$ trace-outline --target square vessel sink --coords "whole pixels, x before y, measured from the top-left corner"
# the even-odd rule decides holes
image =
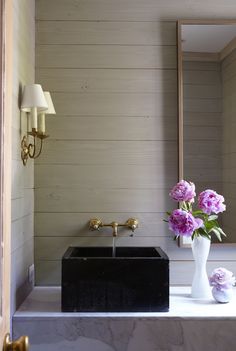
[[[112,256],[112,247],[69,247],[62,259],[62,312],[163,312],[169,310],[169,260],[167,256],[159,247],[155,248],[151,247],[117,247],[115,257]]]

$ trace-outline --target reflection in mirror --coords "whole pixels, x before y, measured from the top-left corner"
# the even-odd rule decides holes
[[[219,222],[227,236],[223,243],[236,243],[236,221],[233,214],[236,210],[236,23],[215,21],[210,23],[183,21],[179,24],[179,90],[179,118],[181,130],[180,137],[180,179],[192,180],[196,185],[197,194],[206,189],[213,189],[225,197],[227,209],[223,216],[219,216]],[[217,242],[212,235],[212,241]]]

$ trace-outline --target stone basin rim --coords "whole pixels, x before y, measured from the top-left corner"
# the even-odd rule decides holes
[[[90,259],[88,260],[99,259],[107,260],[112,259],[112,260],[123,259],[140,259],[138,260],[146,259],[157,260],[164,259],[168,259],[168,257],[164,251],[159,247],[152,247],[154,246],[146,247],[138,247],[134,246],[130,247],[124,246],[120,246],[116,247],[116,254],[114,257],[112,254],[112,247],[110,246],[91,247],[83,246],[70,246],[63,255],[63,259]]]

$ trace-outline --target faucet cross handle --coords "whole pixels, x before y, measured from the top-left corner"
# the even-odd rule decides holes
[[[99,230],[103,225],[102,221],[98,218],[94,218],[90,220],[89,224],[89,228],[92,230]]]
[[[133,233],[134,231],[134,230],[138,228],[138,224],[139,224],[138,220],[134,218],[129,218],[126,222],[126,226],[132,230]]]

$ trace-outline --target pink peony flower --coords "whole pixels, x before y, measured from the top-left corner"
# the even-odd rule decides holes
[[[209,215],[212,213],[218,214],[219,213],[225,211],[226,207],[226,205],[222,203],[225,201],[223,196],[218,194],[215,191],[208,189],[199,194],[198,199],[198,205],[201,210],[205,213]]]
[[[172,199],[179,202],[181,201],[194,202],[194,198],[196,195],[195,191],[195,187],[194,183],[185,181],[186,180],[182,180],[174,186],[169,194]]]
[[[222,290],[232,288],[236,281],[234,276],[232,272],[224,268],[219,267],[221,268],[217,268],[214,270],[209,278],[209,281],[211,286],[215,286],[218,290]]]
[[[168,224],[169,222],[169,229],[174,232],[176,236],[191,236],[195,230],[203,226],[203,222],[200,218],[196,218],[189,212],[185,211],[181,209],[175,209],[169,217]]]

